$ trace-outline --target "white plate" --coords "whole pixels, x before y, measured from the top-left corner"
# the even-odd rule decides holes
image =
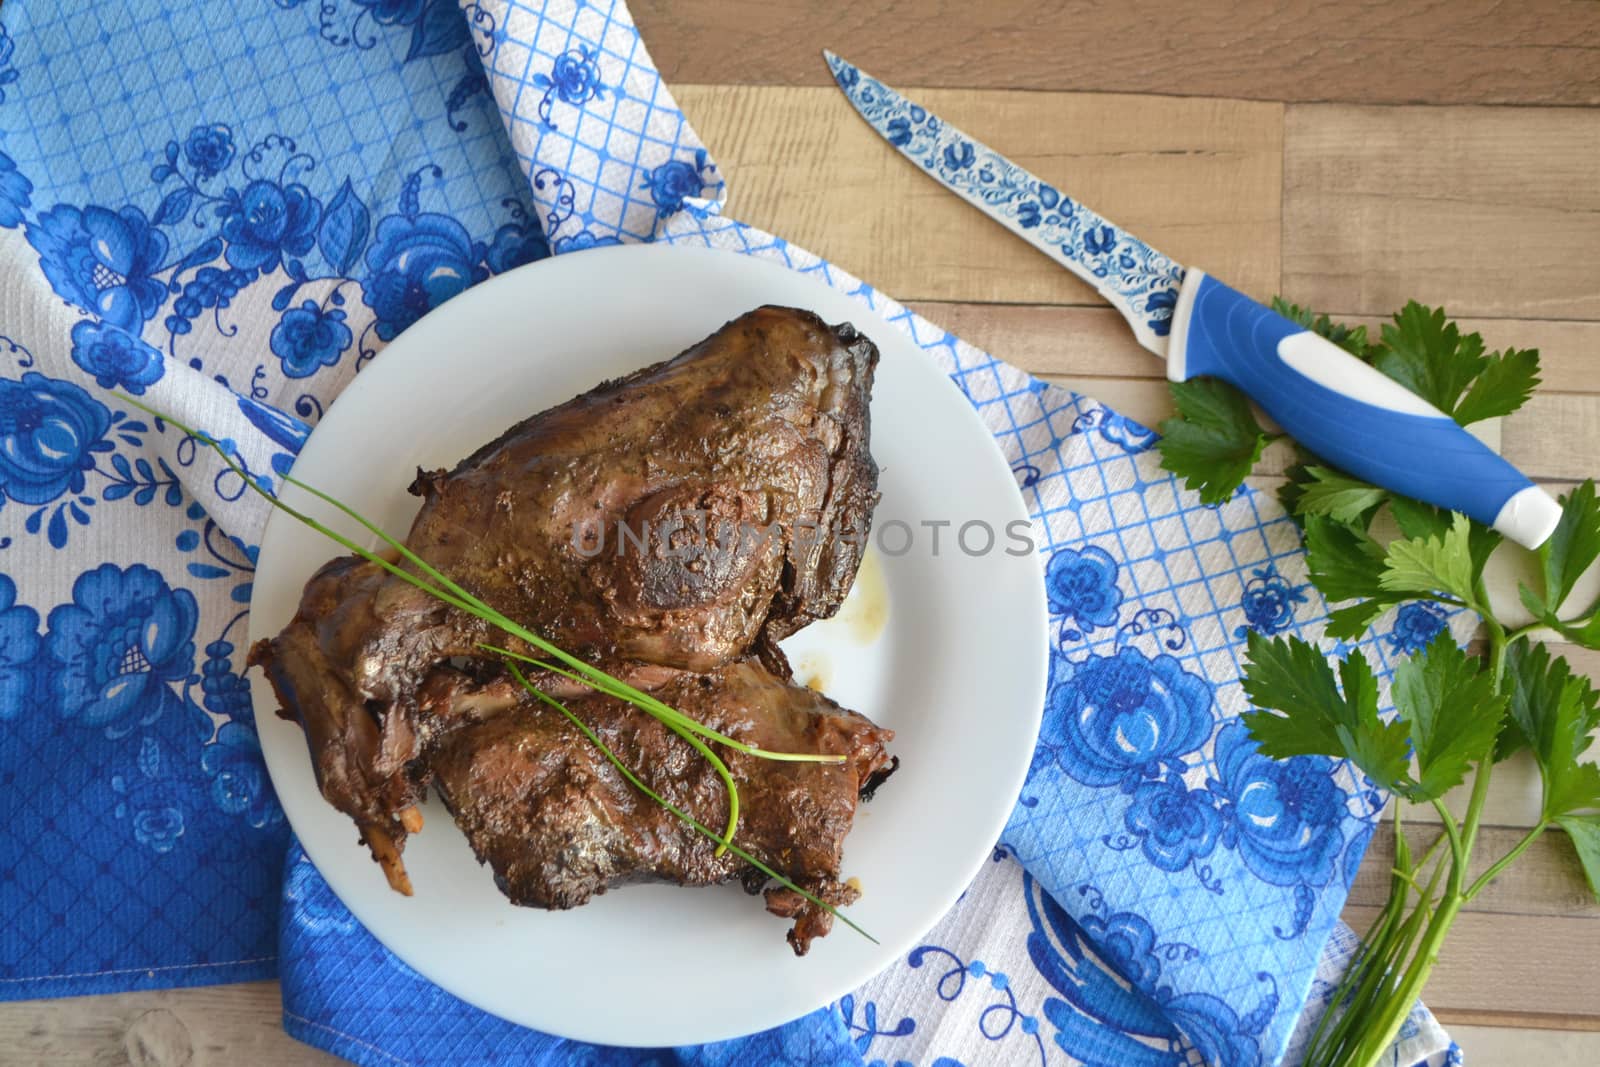
[[[609,379],[675,354],[745,311],[764,302],[806,307],[832,322],[851,321],[878,344],[882,355],[872,402],[871,449],[882,470],[875,529],[899,519],[919,534],[911,552],[877,554],[890,599],[886,626],[865,644],[859,620],[835,619],[809,628],[785,643],[802,674],[815,673],[830,696],[896,730],[900,770],[860,812],[845,851],[844,873],[859,878],[864,896],[848,913],[881,942],[876,945],[841,925],[798,960],[784,940],[785,924],[734,885],[703,889],[658,885],[623,887],[567,913],[516,908],[504,899],[437,801],[425,807],[426,826],[404,852],[416,895],[396,895],[357,840],[353,824],[319,797],[301,730],[275,716],[276,698],[258,671],[251,678],[261,742],[274,785],[299,840],[338,896],[376,937],[407,964],[454,995],[507,1020],[570,1038],[617,1045],[677,1045],[726,1039],[784,1023],[834,1000],[905,954],[957,900],[996,841],[1018,794],[1036,740],[1046,674],[1047,633],[1043,581],[1036,555],[1004,553],[1006,523],[1028,519],[1012,473],[970,404],[924,352],[852,299],[775,263],[707,249],[630,246],[593,250],[534,263],[466,291],[406,331],[342,393],[301,451],[293,473],[401,534],[419,503],[404,491],[416,467],[448,467],[517,420]],[[278,512],[266,528],[251,608],[250,640],[276,634],[291,618],[306,578],[337,551],[328,541]],[[1000,535],[993,553],[969,557],[951,543],[959,526],[983,519]],[[948,520],[935,558],[923,520]],[[884,547],[899,550],[903,539],[895,529]]]

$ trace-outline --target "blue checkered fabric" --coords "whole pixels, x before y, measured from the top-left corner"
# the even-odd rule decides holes
[[[358,1063],[1271,1064],[1293,1056],[1351,950],[1348,937],[1329,938],[1382,799],[1342,763],[1263,760],[1242,735],[1239,651],[1248,632],[1318,634],[1327,608],[1308,585],[1295,531],[1270,500],[1252,493],[1206,508],[1158,469],[1150,430],[983,354],[814,255],[720,215],[725,182],[659,78],[623,4],[505,0],[263,0],[238,6],[10,0],[0,11],[0,488],[0,976],[0,995],[13,999],[281,976],[287,1029]],[[265,488],[275,485],[323,411],[363,365],[422,315],[481,279],[551,254],[644,239],[725,247],[819,276],[912,337],[957,382],[996,436],[1033,513],[1055,637],[1045,723],[1028,785],[993,858],[958,906],[914,951],[842,1002],[766,1034],[698,1049],[624,1050],[574,1044],[493,1019],[428,984],[362,931],[291,840],[261,762],[240,648],[265,506],[227,469],[114,393],[129,394],[211,432]],[[1387,615],[1362,646],[1381,670],[1453,621],[1412,604]],[[1444,1062],[1449,1042],[1421,1010],[1394,1051],[1394,1063]]]

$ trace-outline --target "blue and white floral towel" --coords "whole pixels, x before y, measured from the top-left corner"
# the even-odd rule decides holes
[[[724,181],[660,81],[622,4],[423,0],[260,0],[238,5],[8,0],[0,12],[0,908],[0,996],[13,999],[281,976],[290,1032],[362,1063],[574,1062],[1273,1065],[1318,1011],[1350,942],[1339,938],[1318,966],[1382,799],[1341,765],[1311,757],[1275,764],[1256,755],[1239,726],[1238,650],[1247,631],[1316,633],[1326,608],[1308,585],[1293,528],[1259,495],[1202,508],[1158,469],[1149,432],[1090,400],[1048,386],[976,350],[806,252],[719,215]],[[235,475],[110,393],[129,392],[224,437],[257,478],[272,485],[339,389],[415,319],[480,279],[551,253],[647,239],[725,246],[817,274],[904,330],[956,379],[995,433],[1035,514],[1056,639],[1045,725],[1031,776],[993,862],[924,945],[840,1004],[765,1035],[707,1048],[644,1052],[578,1046],[490,1019],[410,974],[354,923],[292,843],[262,768],[239,647],[264,509]],[[1364,648],[1385,666],[1451,622],[1413,604],[1388,617]],[[1393,1062],[1442,1061],[1449,1041],[1420,1013]]]

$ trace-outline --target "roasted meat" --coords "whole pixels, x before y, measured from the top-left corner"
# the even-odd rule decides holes
[[[641,793],[561,713],[502,683],[477,692],[469,683],[431,708],[458,725],[444,730],[428,761],[435,787],[504,893],[515,903],[551,908],[572,908],[615,885],[648,879],[706,886],[754,871],[731,851],[716,857],[716,845]],[[885,746],[892,733],[806,687],[776,677],[754,659],[744,659],[702,675],[678,671],[652,691],[663,701],[731,737],[770,750],[846,756],[845,763],[778,762],[727,751],[725,759],[738,785],[743,812],[737,835],[740,848],[829,903],[848,903],[854,892],[840,881],[841,852],[863,784],[890,765]],[[608,696],[592,694],[565,702],[655,793],[719,832],[726,817],[726,792],[709,764],[655,718]],[[803,955],[812,937],[826,933],[831,915],[789,891],[778,902],[779,913],[797,920],[789,941]]]
[[[854,579],[876,497],[877,470],[868,450],[868,409],[877,349],[848,325],[831,327],[807,311],[763,306],[676,356],[520,422],[449,470],[419,471],[410,489],[424,500],[406,541],[408,548],[495,608],[594,664],[692,700],[693,711],[787,743],[840,743],[835,720],[869,732],[881,763],[883,737],[868,722],[790,684],[776,641],[837,610]],[[419,823],[415,807],[434,779],[480,851],[518,902],[569,907],[609,884],[647,876],[697,883],[734,875],[738,864],[700,864],[691,834],[668,834],[651,806],[608,772],[602,756],[557,714],[518,697],[494,716],[479,715],[509,683],[480,642],[519,646],[506,635],[355,556],[330,561],[308,582],[296,617],[277,638],[256,644],[250,661],[265,667],[286,716],[303,725],[323,795],[354,819],[397,890],[410,891],[398,854]],[[801,810],[785,840],[777,823],[745,822],[740,837],[805,860],[784,874],[836,894],[837,859],[859,789],[878,764],[799,771],[739,762],[753,798],[772,793],[776,820]],[[574,769],[595,791],[589,801],[591,866],[560,870],[565,860],[548,838],[518,836],[562,806],[543,793],[551,767]],[[665,759],[678,741],[653,734],[653,719],[588,694],[573,706],[604,721],[638,760]],[[689,769],[698,813],[727,803],[719,781],[703,766]],[[653,829],[636,833],[621,817],[652,820]],[[796,914],[801,927],[825,927],[813,916]]]

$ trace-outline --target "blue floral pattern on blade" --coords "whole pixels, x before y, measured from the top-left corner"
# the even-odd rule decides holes
[[[56,292],[69,302],[115,326],[137,331],[144,321],[152,317],[165,299],[166,288],[156,277],[168,248],[168,239],[138,207],[129,205],[116,212],[100,206],[78,207],[59,203],[26,225],[27,239],[38,253],[42,270]]]
[[[1253,630],[1267,636],[1281,632],[1294,623],[1294,606],[1307,603],[1306,585],[1293,586],[1277,574],[1275,566],[1270,565],[1254,570],[1251,579],[1246,583],[1241,596],[1240,607],[1246,615],[1247,624],[1236,627],[1234,633],[1235,638],[1244,639]]]
[[[14,161],[5,152],[0,152],[0,228],[14,228],[23,222],[23,209],[30,205],[33,186],[30,180],[19,172]]]
[[[164,372],[164,359],[161,353],[135,335],[116,326],[89,321],[82,321],[75,324],[71,332],[73,362],[93,376],[100,387],[107,389],[122,389],[133,395],[142,395],[147,387],[159,380]]]
[[[270,349],[280,360],[284,375],[291,378],[307,378],[325,366],[334,366],[353,340],[352,330],[345,324],[346,313],[340,308],[324,309],[314,301],[308,299],[300,307],[287,310],[272,331],[269,340]]]
[[[39,614],[31,607],[16,604],[16,586],[8,575],[0,574],[0,720],[16,719],[33,704],[34,663],[40,644],[38,632]]]
[[[24,505],[44,505],[67,493],[81,493],[86,487],[86,473],[95,467],[95,453],[108,451],[114,446],[104,438],[113,421],[108,409],[75,383],[51,378],[30,370],[19,380],[0,378],[0,505],[6,498]]]
[[[1103,295],[1131,313],[1135,330],[1145,342],[1168,335],[1184,268],[1121,230],[1097,214],[838,57],[827,56],[837,82],[860,114],[896,147],[934,177],[1028,239],[1047,245],[1070,270],[1086,273]]]
[[[1046,568],[1046,586],[1052,613],[1061,615],[1077,628],[1065,632],[1066,639],[1075,640],[1097,628],[1115,626],[1124,594],[1117,584],[1118,565],[1111,555],[1099,547],[1090,545],[1081,549],[1061,548],[1052,555]]]
[[[198,605],[189,590],[170,587],[159,573],[139,563],[125,570],[108,563],[78,576],[72,587],[73,602],[52,609],[48,621],[47,651],[53,670],[48,683],[59,714],[88,726],[104,725],[108,736],[115,737],[151,723],[183,703],[170,683],[186,680],[193,666]]]
[[[1223,842],[1238,852],[1252,872],[1271,885],[1325,886],[1334,874],[1336,859],[1344,843],[1342,827],[1346,815],[1344,794],[1333,782],[1334,761],[1322,756],[1296,756],[1280,762],[1261,755],[1243,723],[1235,720],[1219,731],[1214,751],[1218,777],[1207,786],[1224,801],[1223,814],[1227,821]]]
[[[1440,605],[1430,602],[1417,601],[1402,604],[1395,617],[1393,628],[1386,638],[1390,648],[1395,653],[1414,654],[1426,647],[1448,624],[1448,614]]]
[[[1130,793],[1142,779],[1158,777],[1164,769],[1181,773],[1186,767],[1185,757],[1198,751],[1210,735],[1213,724],[1211,687],[1202,679],[1184,670],[1178,659],[1164,654],[1151,659],[1134,647],[1123,647],[1110,656],[1091,656],[1081,663],[1067,663],[1050,689],[1040,742],[1068,775],[1085,784],[1097,786],[1117,784]]]

